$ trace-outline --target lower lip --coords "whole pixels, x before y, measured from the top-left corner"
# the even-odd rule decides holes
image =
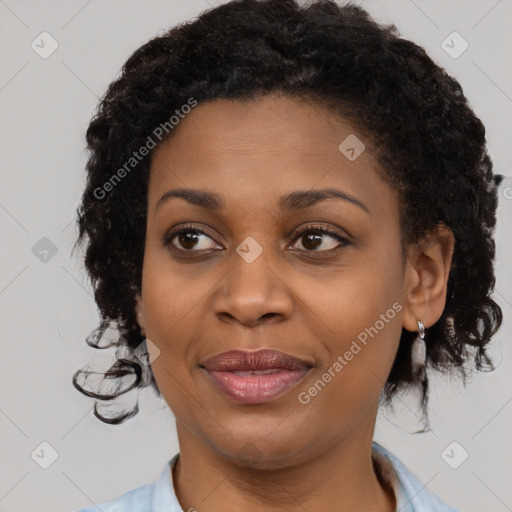
[[[304,368],[295,370],[281,369],[275,373],[238,375],[232,371],[226,371],[206,370],[212,378],[215,385],[224,393],[239,402],[253,404],[267,402],[276,398],[297,385],[305,376],[309,372],[310,368]]]

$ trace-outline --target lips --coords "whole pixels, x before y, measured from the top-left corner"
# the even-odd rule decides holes
[[[226,371],[270,370],[273,369],[284,369],[293,370],[311,367],[309,363],[303,360],[276,350],[263,349],[255,352],[248,352],[240,350],[234,350],[222,353],[208,359],[201,365],[209,370]]]
[[[263,349],[255,352],[248,352],[240,350],[234,350],[222,353],[209,358],[200,365],[208,374],[218,389],[238,402],[255,404],[270,401],[296,386],[312,368],[312,364],[306,361],[276,350]]]

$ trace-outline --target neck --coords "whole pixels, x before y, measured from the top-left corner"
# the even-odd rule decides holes
[[[299,462],[287,465],[281,461],[273,468],[269,466],[263,469],[240,464],[236,459],[219,452],[192,433],[181,423],[177,423],[180,454],[176,464],[173,477],[175,492],[184,511],[215,512],[256,511],[280,512],[284,510],[295,512],[330,510],[334,508],[339,512],[362,510],[369,512],[395,512],[396,503],[393,491],[382,483],[375,472],[371,450],[376,411],[372,421],[366,425],[359,425],[357,429],[340,439],[328,442],[323,446],[311,451],[314,455],[309,455]]]

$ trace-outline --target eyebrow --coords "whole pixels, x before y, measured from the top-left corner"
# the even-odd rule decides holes
[[[300,191],[296,191],[280,197],[280,207],[283,212],[291,212],[306,208],[326,199],[332,198],[339,199],[349,202],[357,206],[369,214],[370,210],[362,201],[351,195],[338,189],[329,188],[327,189]],[[188,189],[182,188],[169,191],[163,194],[157,202],[155,207],[155,211],[159,209],[164,203],[174,198],[179,198],[184,200],[193,205],[198,206],[211,211],[217,211],[223,209],[225,205],[222,199],[216,194],[200,190]]]

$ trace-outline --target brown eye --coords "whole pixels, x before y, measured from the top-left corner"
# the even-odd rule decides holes
[[[186,249],[192,249],[197,245],[199,236],[195,233],[187,232],[182,232],[177,235],[177,240],[178,242],[181,246],[182,247]]]
[[[300,250],[305,250],[309,252],[327,252],[350,244],[347,239],[324,227],[315,227],[313,228],[308,228],[300,232],[296,238],[296,240],[302,243],[303,248],[299,247]]]
[[[163,243],[165,247],[171,245],[178,250],[186,252],[195,252],[206,251],[220,247],[213,240],[213,239],[200,229],[191,227],[186,227],[186,226],[173,231],[165,236]]]

